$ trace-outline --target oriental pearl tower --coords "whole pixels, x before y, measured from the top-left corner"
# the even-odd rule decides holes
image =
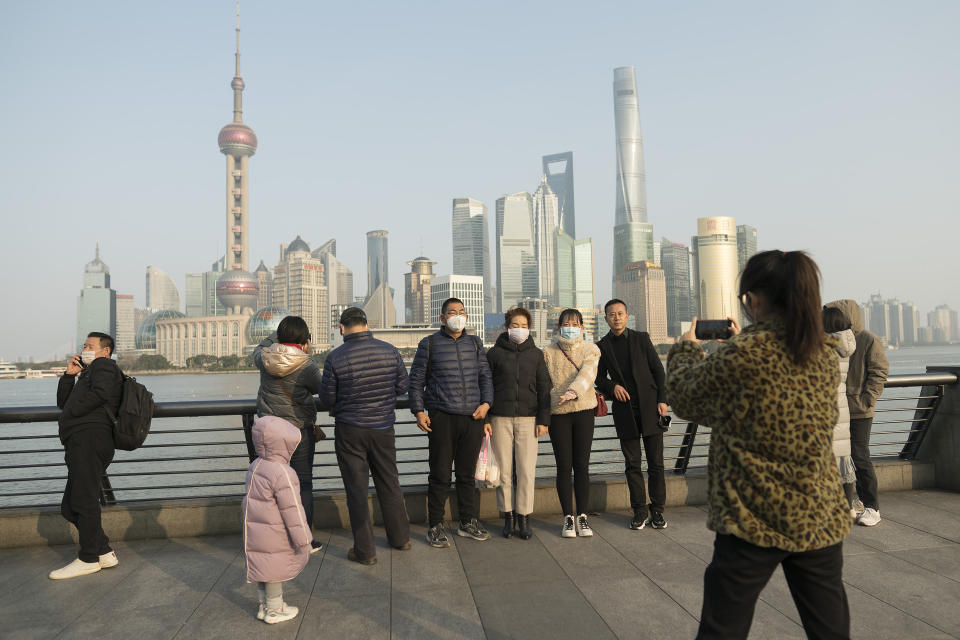
[[[248,173],[249,159],[257,149],[257,138],[252,129],[242,122],[242,93],[245,86],[240,74],[239,27],[239,1],[236,16],[236,32],[235,75],[231,82],[234,98],[233,121],[222,128],[218,136],[219,149],[226,156],[226,238],[225,273],[218,278],[216,286],[217,296],[229,314],[250,313],[257,305],[258,280],[248,271],[249,261],[248,222],[249,213],[248,192],[249,177]]]

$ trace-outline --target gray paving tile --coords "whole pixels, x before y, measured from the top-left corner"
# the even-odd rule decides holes
[[[539,541],[535,539],[524,541],[503,538],[499,536],[484,542],[453,536],[455,547],[460,556],[466,576],[472,587],[510,583],[562,581],[567,580],[566,575]]]
[[[960,512],[956,512],[945,509],[939,504],[931,502],[920,502],[908,496],[902,496],[895,493],[883,495],[881,515],[883,519],[879,527],[891,521],[955,542],[960,542]]]
[[[950,546],[925,549],[913,549],[889,552],[891,555],[944,577],[960,582],[960,544]]]
[[[426,526],[421,525],[411,525],[411,549],[407,551],[391,550],[392,560],[392,582],[394,589],[415,588],[430,588],[444,586],[467,584],[462,563],[455,546],[448,549],[436,549],[427,545],[425,541]]]
[[[347,553],[353,546],[353,536],[348,530],[332,530],[329,535],[324,551],[323,561],[313,591],[314,595],[334,593],[371,595],[379,594],[388,599],[391,587],[391,570],[392,558],[391,549],[382,536],[377,537],[377,564],[369,567],[347,560]]]
[[[577,580],[575,585],[618,638],[693,638],[696,634],[698,626],[697,618],[675,601],[655,583],[643,575],[625,578],[608,578],[600,572],[593,578]]]
[[[884,552],[908,549],[941,547],[953,543],[949,540],[900,523],[892,519],[885,519],[881,523],[873,527],[857,526],[853,527],[847,539]]]
[[[358,593],[345,593],[328,592],[311,597],[310,602],[302,616],[296,637],[304,639],[327,638],[350,638],[376,640],[388,640],[390,636],[391,615],[389,593],[385,594],[366,595]]]
[[[615,638],[614,634],[599,615],[572,582],[566,579],[541,582],[508,582],[500,584],[473,585],[472,590],[487,638],[491,640],[504,640],[508,638],[541,639],[554,639],[558,637],[581,637],[594,639]]]
[[[415,588],[411,586],[405,589],[394,590],[391,602],[391,637],[395,639],[408,639],[435,638],[465,640],[481,640],[486,637],[471,589],[464,580],[461,584],[452,584],[437,588]]]
[[[845,561],[844,581],[885,603],[919,618],[939,631],[960,635],[960,609],[956,604],[960,599],[960,583],[909,563],[890,554],[853,556]]]
[[[639,570],[624,558],[621,553],[600,536],[589,538],[562,538],[559,534],[559,530],[554,524],[534,519],[531,524],[535,536],[531,541],[513,540],[515,545],[524,545],[539,542],[550,554],[568,576],[576,582],[601,576],[610,580],[635,578],[640,575]]]

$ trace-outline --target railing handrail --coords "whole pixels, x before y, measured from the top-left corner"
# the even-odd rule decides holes
[[[256,412],[256,398],[250,399],[157,402],[155,406],[154,418],[192,417],[253,414]],[[57,406],[29,406],[25,407],[0,407],[0,424],[8,423],[57,422],[61,411]],[[957,373],[935,373],[905,374],[889,376],[885,384],[885,388],[896,388],[932,385],[949,385],[958,383]],[[405,395],[397,400],[396,409],[409,409],[409,399]],[[327,412],[328,408],[315,398],[316,407],[319,412]]]

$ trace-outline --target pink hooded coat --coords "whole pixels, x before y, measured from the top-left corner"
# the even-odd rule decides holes
[[[254,447],[259,457],[252,462],[247,472],[245,496],[242,503],[244,542],[248,582],[274,582],[285,581],[296,577],[307,564],[311,549],[312,533],[307,525],[304,510],[301,502],[298,478],[288,463],[301,438],[301,430],[282,418],[265,415],[255,421],[252,432]]]

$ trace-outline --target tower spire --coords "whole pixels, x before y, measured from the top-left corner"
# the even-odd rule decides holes
[[[242,92],[245,86],[240,73],[240,52],[239,45],[240,37],[239,14],[239,0],[237,0],[235,9],[236,17],[235,29],[236,35],[235,68],[235,75],[231,83],[231,86],[234,92],[234,122],[242,122]]]

